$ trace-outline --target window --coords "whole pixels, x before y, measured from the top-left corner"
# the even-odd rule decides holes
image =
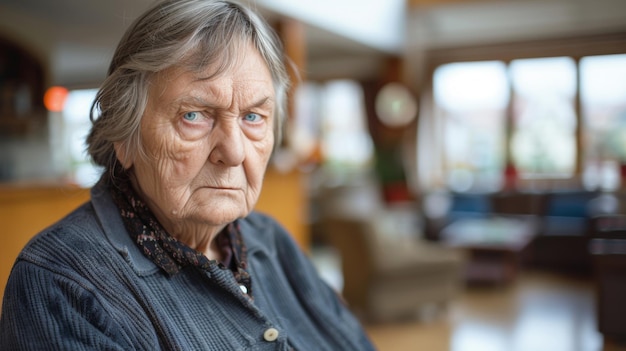
[[[83,90],[74,90],[69,92],[63,111],[63,125],[64,145],[62,149],[69,161],[69,178],[76,183],[82,186],[88,187],[94,184],[99,178],[101,170],[90,162],[90,159],[85,151],[86,147],[85,143],[86,137],[91,127],[91,122],[89,118],[89,113],[98,89],[85,89]]]
[[[370,163],[373,153],[373,145],[366,126],[366,119],[362,88],[357,82],[346,80],[338,80],[326,83],[321,89],[321,104],[322,137],[321,146],[324,163],[331,167],[338,167],[346,169],[353,168],[362,168]]]
[[[606,190],[612,190],[619,186],[621,172],[626,162],[626,54],[614,55],[591,56],[582,58],[580,62],[581,82],[581,100],[584,129],[584,144],[585,150],[583,178],[585,186],[589,188],[602,188]]]
[[[435,52],[443,64],[433,65],[432,101],[434,105],[421,111],[420,121],[421,135],[428,137],[430,145],[422,145],[418,151],[421,159],[420,167],[429,171],[420,175],[420,184],[425,187],[439,186],[431,176],[441,174],[447,188],[454,191],[478,191],[487,192],[501,190],[512,174],[519,188],[550,189],[583,185],[587,189],[615,190],[626,176],[626,54],[584,55],[540,57],[542,51],[557,51],[553,45],[539,45],[530,54],[518,48],[514,51],[528,56],[519,59],[505,55],[511,47],[503,46],[502,55],[508,60],[488,60],[489,56],[499,56],[492,46],[481,56],[486,59],[467,62],[442,60],[443,53]],[[577,52],[583,50],[569,42],[558,50]],[[424,155],[435,150],[443,161],[437,163],[431,155]],[[479,49],[466,52],[468,57],[480,58]],[[452,51],[457,60],[463,57],[462,51]]]
[[[544,58],[515,60],[510,63],[510,74],[513,91],[513,130],[511,142],[511,152],[512,160],[521,178],[568,178],[574,174],[576,162],[576,118],[575,107],[576,85],[576,65],[573,59],[568,57],[557,57],[555,58]]]
[[[287,148],[274,155],[274,164],[279,168],[289,169],[296,166],[303,171],[311,172],[315,170],[316,177],[333,186],[346,185],[358,181],[356,176],[371,167],[374,153],[374,148],[367,126],[367,121],[362,87],[358,82],[350,80],[333,80],[322,83],[314,82],[305,82],[299,85],[295,92],[295,109],[293,119],[287,125],[288,130],[285,136]]]
[[[434,97],[437,107],[438,117],[444,118],[444,166],[447,171],[447,183],[450,188],[457,191],[464,191],[477,188],[499,188],[504,162],[504,124],[509,97],[506,67],[503,62],[495,61],[455,63],[440,66],[434,73]]]

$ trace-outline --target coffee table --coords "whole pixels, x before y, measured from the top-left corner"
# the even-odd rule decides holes
[[[456,220],[442,229],[440,236],[442,243],[447,246],[462,249],[467,252],[467,261],[465,269],[465,278],[468,283],[507,283],[513,281],[519,269],[520,253],[526,248],[538,231],[538,219],[533,216],[524,216],[495,215],[481,218],[465,218]]]

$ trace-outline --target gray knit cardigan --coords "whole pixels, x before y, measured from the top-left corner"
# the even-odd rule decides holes
[[[189,267],[170,277],[142,253],[126,231],[119,213],[108,192],[104,177],[91,191],[91,200],[35,237],[21,252],[12,270],[5,293],[0,320],[0,350],[298,350],[373,350],[373,346],[356,318],[352,315],[334,291],[320,279],[313,265],[284,230],[269,217],[255,213],[240,221],[243,237],[248,250],[248,269],[252,277],[253,301],[242,293],[231,272],[214,265],[207,272]]]

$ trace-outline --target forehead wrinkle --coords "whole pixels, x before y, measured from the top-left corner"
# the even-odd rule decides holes
[[[187,73],[192,75],[189,81],[190,88],[185,95],[180,97],[177,102],[181,103],[227,111],[236,109],[247,110],[254,108],[261,108],[274,109],[275,103],[273,81],[258,78],[255,70],[248,68],[242,71],[237,64],[230,64],[226,70],[217,71],[213,65],[209,65],[202,70],[189,71],[182,68]],[[245,53],[237,56],[235,61],[240,62],[248,55]]]
[[[206,106],[218,109],[227,110],[235,109],[244,110],[248,110],[258,108],[270,109],[274,107],[274,99],[271,93],[259,93],[262,89],[255,87],[253,83],[248,81],[238,82],[229,79],[228,82],[221,82],[217,84],[212,84],[202,89],[203,94],[207,93],[208,100],[201,96],[197,96],[193,94],[190,95],[192,101],[202,106]]]
[[[233,86],[232,81],[228,78],[223,77],[218,79],[194,79],[191,84],[198,84],[198,86],[194,87],[178,99],[183,103],[191,104],[196,106],[207,107],[215,109],[227,109],[231,107],[233,98]]]

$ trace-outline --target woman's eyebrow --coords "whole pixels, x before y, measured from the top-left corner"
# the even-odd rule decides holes
[[[248,109],[261,107],[265,107],[266,105],[270,105],[274,101],[272,97],[268,96],[264,97],[263,97],[249,105],[244,108],[244,109]]]
[[[216,108],[220,108],[217,104],[212,102],[208,100],[197,96],[192,96],[188,95],[180,98],[175,101],[177,105],[190,105],[202,107]]]
[[[222,109],[223,107],[216,103],[201,97],[188,95],[175,100],[175,105],[178,106],[190,105],[205,108],[218,109]],[[265,96],[247,105],[242,106],[241,110],[248,110],[256,108],[271,108],[274,100],[271,96]]]

